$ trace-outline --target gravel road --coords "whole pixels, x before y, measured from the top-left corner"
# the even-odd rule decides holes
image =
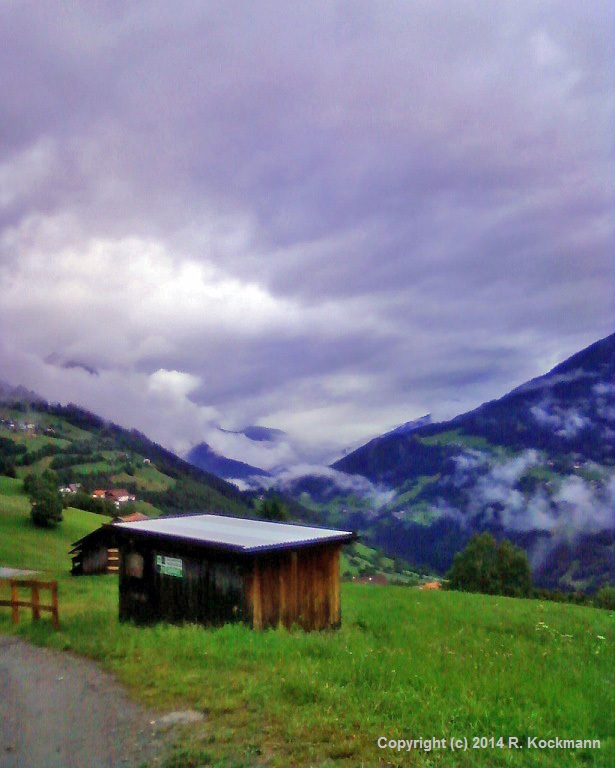
[[[35,647],[16,637],[0,637],[0,768],[132,768],[142,765],[162,752],[169,733],[161,727],[157,715],[141,708],[129,700],[124,691],[111,676],[101,671],[95,663],[68,654]]]

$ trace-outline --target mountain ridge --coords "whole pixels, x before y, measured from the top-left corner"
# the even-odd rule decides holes
[[[208,443],[202,442],[191,448],[184,459],[192,465],[226,480],[242,480],[255,477],[270,477],[270,472],[241,461],[229,458],[214,451]]]
[[[319,490],[317,484],[303,480],[301,499],[325,516],[342,512],[376,544],[415,563],[445,570],[473,533],[484,530],[510,538],[528,551],[537,581],[544,586],[593,589],[605,581],[615,582],[615,336],[611,334],[559,363],[548,372],[515,388],[503,396],[444,422],[423,425],[407,434],[392,432],[379,436],[330,465],[332,471],[363,480],[392,498],[366,512],[364,498],[350,499],[346,490],[334,491],[335,480],[332,476],[322,494],[310,497],[309,489]]]

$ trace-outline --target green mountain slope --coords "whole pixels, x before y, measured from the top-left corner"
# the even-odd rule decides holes
[[[95,489],[124,488],[138,498],[137,507],[148,513],[168,513],[211,510],[233,515],[248,515],[251,507],[249,500],[234,486],[189,464],[135,430],[127,430],[73,405],[50,405],[43,401],[26,402],[22,401],[0,405],[0,474],[23,478],[26,474],[50,468],[56,472],[61,484],[79,483],[84,491],[90,493]]]
[[[592,590],[607,582],[615,583],[615,333],[574,355],[545,375],[524,384],[498,400],[487,403],[448,422],[420,425],[410,431],[400,429],[374,439],[334,464],[329,476],[300,478],[290,490],[307,506],[320,512],[324,522],[330,515],[357,529],[389,553],[444,572],[450,565],[454,554],[465,546],[472,533],[485,530],[507,537],[524,547],[531,558],[536,583],[547,587]]]

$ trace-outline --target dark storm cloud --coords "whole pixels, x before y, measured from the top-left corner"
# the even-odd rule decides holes
[[[157,439],[177,447],[206,435],[215,422],[238,428],[254,420],[341,444],[370,436],[427,411],[445,417],[506,391],[612,329],[614,45],[612,4],[448,2],[316,2],[304,6],[277,2],[19,3],[0,2],[0,279],[6,300],[0,310],[3,377],[80,401],[156,432]],[[95,382],[75,370],[50,365],[45,359],[76,361],[101,371]]]

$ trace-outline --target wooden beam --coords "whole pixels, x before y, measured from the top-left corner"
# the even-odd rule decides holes
[[[11,581],[11,590],[12,612],[12,623],[16,625],[19,623],[19,618],[18,591],[17,584]]]
[[[252,587],[253,629],[262,629],[262,603],[260,561],[255,557],[253,568]]]
[[[33,583],[31,588],[32,602],[32,614],[33,620],[40,620],[40,595],[39,588],[37,584]]]
[[[341,622],[341,606],[340,583],[340,555],[341,547],[338,547],[333,554],[332,561],[332,571],[331,575],[332,585],[332,610],[333,626],[338,626]]]

